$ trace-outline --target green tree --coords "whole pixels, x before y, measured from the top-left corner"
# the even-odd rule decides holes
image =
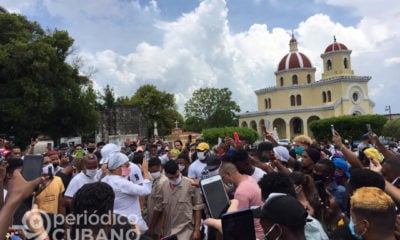
[[[236,126],[238,125],[238,121],[236,113],[240,112],[240,107],[231,98],[232,92],[227,88],[217,89],[219,88],[202,88],[195,91],[191,99],[185,103],[185,115],[187,122],[185,129],[190,130],[201,130],[205,128]]]
[[[116,103],[116,101],[114,91],[112,87],[111,87],[107,84],[105,88],[103,88],[103,94],[99,93],[99,100],[100,98],[99,108],[101,111],[106,109],[110,109],[114,107]]]
[[[255,142],[259,136],[258,132],[255,130],[250,128],[244,127],[224,127],[222,128],[216,128],[204,129],[202,133],[203,137],[204,137],[205,141],[213,145],[218,143],[218,138],[222,138],[222,139],[228,136],[233,138],[233,133],[236,132],[238,133],[240,139],[243,140],[245,139],[251,144]]]
[[[382,131],[383,136],[388,137],[393,139],[391,140],[399,140],[400,138],[400,118],[392,121],[389,121],[384,125],[383,132]]]
[[[8,12],[5,8],[0,6],[0,14],[3,13],[8,13]]]
[[[387,120],[387,118],[381,115],[361,115],[357,116],[349,115],[348,116],[336,117],[323,119],[314,121],[310,124],[310,128],[313,133],[315,138],[318,140],[332,139],[331,125],[334,125],[335,130],[339,132],[343,139],[358,140],[361,136],[367,132],[366,124],[370,124],[372,129],[375,134],[381,135],[383,127]]]
[[[45,32],[36,22],[30,22],[23,16],[14,14],[2,13],[0,17],[0,125],[0,131],[7,134],[16,136],[18,145],[28,143],[33,132],[40,132],[50,136],[55,140],[63,136],[81,135],[94,133],[99,121],[99,115],[95,108],[96,104],[96,95],[89,78],[79,74],[79,70],[66,63],[65,60],[70,53],[73,42],[67,32],[57,30]]]
[[[175,121],[179,121],[179,126],[182,126],[184,121],[182,115],[177,112],[176,107],[174,95],[170,93],[164,91],[160,91],[153,85],[144,85],[137,89],[137,90],[130,100],[130,104],[137,104],[140,108],[143,113],[147,116],[148,120],[148,133],[150,137],[153,133],[154,123],[156,120],[159,135],[162,136],[167,135],[171,133],[171,129],[175,128]]]

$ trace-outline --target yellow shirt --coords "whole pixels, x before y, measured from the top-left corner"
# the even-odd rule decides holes
[[[58,206],[60,195],[60,194],[64,192],[65,189],[62,181],[60,177],[56,176],[54,176],[52,180],[40,194],[35,197],[35,203],[38,204],[38,208],[48,213],[58,214]]]

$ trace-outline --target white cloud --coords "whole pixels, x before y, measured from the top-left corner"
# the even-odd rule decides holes
[[[385,64],[390,65],[395,65],[400,64],[400,57],[391,57],[393,58],[388,58],[385,60]]]
[[[107,50],[86,56],[87,61],[102,69],[95,78],[104,85],[112,80],[116,93],[131,96],[140,85],[148,83],[155,84],[159,89],[175,93],[177,101],[181,111],[185,102],[190,98],[193,91],[201,87],[229,87],[233,92],[233,96],[243,111],[256,109],[256,99],[254,90],[274,85],[275,79],[274,72],[280,59],[288,52],[288,43],[291,33],[287,30],[280,28],[268,29],[267,25],[254,24],[247,31],[235,34],[230,33],[227,17],[228,12],[225,1],[219,0],[204,0],[194,11],[185,14],[175,21],[169,22],[160,22],[155,25],[163,34],[162,43],[158,46],[144,42],[138,45],[135,51],[125,56],[118,54],[111,50]],[[301,22],[294,31],[299,44],[299,49],[307,55],[318,69],[316,78],[320,79],[321,69],[321,63],[320,55],[333,40],[333,36],[353,50],[353,68],[358,75],[374,75],[373,69],[376,62],[371,59],[384,58],[382,51],[385,47],[378,44],[391,38],[386,24],[380,21],[375,23],[367,18],[363,19],[357,27],[343,25],[333,21],[325,14],[316,14]],[[371,97],[376,98],[387,88],[378,84],[377,76],[373,76]],[[366,32],[365,25],[368,21],[371,25]],[[389,62],[396,63],[397,59],[393,58]]]
[[[171,21],[160,21],[158,16],[162,13],[155,0],[148,1],[148,5],[140,5],[139,1],[116,1],[112,0],[82,1],[78,0],[64,1],[43,0],[46,9],[53,17],[61,19],[76,42],[86,66],[92,66],[99,71],[93,76],[99,89],[109,83],[119,96],[132,96],[138,87],[144,84],[154,84],[161,90],[174,93],[182,113],[184,104],[191,96],[192,92],[201,87],[228,87],[243,111],[256,110],[256,97],[253,91],[276,84],[274,72],[280,59],[289,51],[288,43],[291,33],[289,29],[277,28],[269,29],[267,24],[254,24],[248,30],[232,34],[227,16],[229,12],[225,0],[202,0],[197,8]],[[400,20],[400,1],[396,0],[376,1],[372,0],[328,0],[324,3],[351,9],[353,15],[361,17],[356,26],[346,26],[339,22],[334,22],[327,14],[316,14],[309,17],[294,27],[294,32],[299,44],[299,49],[308,56],[317,70],[316,79],[320,78],[322,64],[320,55],[333,40],[333,35],[342,43],[352,50],[352,66],[356,74],[371,76],[370,89],[371,97],[377,104],[375,111],[382,113],[382,108],[396,98],[393,89],[398,89],[398,68],[400,52],[400,35],[397,24]],[[19,0],[15,7],[22,9],[24,1]],[[393,112],[400,112],[400,107],[393,106]],[[279,1],[269,0],[279,5]],[[259,4],[262,0],[253,0]],[[315,0],[321,5],[321,0]]]

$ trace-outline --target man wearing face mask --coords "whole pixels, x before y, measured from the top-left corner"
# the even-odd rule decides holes
[[[371,187],[362,187],[355,191],[351,199],[351,219],[349,224],[349,228],[356,240],[374,240],[378,239],[383,240],[395,240],[396,238],[394,234],[395,230],[396,214],[396,207],[392,198],[379,188]]]
[[[142,217],[139,196],[144,196],[150,194],[151,190],[151,185],[147,159],[143,159],[142,167],[143,175],[143,185],[134,184],[134,183],[122,177],[123,169],[121,169],[129,163],[129,158],[124,154],[120,152],[113,152],[107,157],[109,158],[107,166],[109,171],[109,175],[105,176],[101,181],[110,185],[113,189],[115,194],[114,207],[114,213],[122,215],[128,218],[131,223],[135,223],[139,225],[142,234],[146,232],[148,228]]]
[[[209,154],[209,146],[206,142],[202,142],[197,145],[196,152],[197,158],[189,167],[188,173],[188,177],[200,181],[201,179],[203,169],[207,166],[207,158]]]
[[[94,154],[94,153],[96,149],[96,145],[94,140],[90,140],[87,145],[86,152],[87,150],[86,154]]]
[[[262,208],[261,217],[261,224],[265,233],[263,239],[288,239],[305,240],[305,230],[304,230],[308,214],[306,210],[296,198],[280,193],[271,193]]]
[[[156,201],[149,228],[149,235],[156,233],[154,229],[160,218],[164,219],[163,223],[162,236],[159,237],[169,236],[175,234],[177,235],[177,239],[192,240],[200,240],[200,229],[201,215],[204,205],[199,190],[192,185],[192,181],[188,178],[182,176],[178,168],[178,164],[174,161],[168,161],[165,165],[165,174],[168,179],[168,181],[163,182],[160,188],[154,194]]]
[[[340,207],[340,208],[344,213],[347,209],[347,200],[348,198],[345,187],[337,184],[333,179],[334,178],[335,170],[336,169],[332,161],[327,159],[320,159],[315,165],[313,171],[313,175],[314,181],[317,185],[320,181],[325,187],[335,198]]]
[[[42,174],[46,179],[43,183],[39,189],[39,194],[35,198],[35,203],[38,204],[38,208],[48,213],[56,214],[60,214],[64,213],[64,208],[62,202],[62,194],[65,189],[62,181],[60,177],[54,176],[54,167],[51,162],[53,161],[48,157],[44,157],[43,163]]]
[[[147,202],[146,209],[147,210],[143,211],[143,216],[147,224],[150,225],[151,217],[153,214],[153,212],[157,196],[154,194],[159,191],[159,189],[163,183],[163,182],[168,181],[167,177],[162,173],[162,166],[161,161],[159,158],[155,157],[156,158],[151,158],[148,163],[148,168],[149,172],[152,177],[152,188],[151,192],[147,197]],[[153,231],[155,233],[159,233],[160,231],[160,222],[158,222],[158,224],[154,226]],[[158,236],[149,236],[156,240]]]
[[[94,155],[87,155],[82,158],[83,164],[83,170],[79,173],[73,177],[66,190],[64,196],[64,204],[67,208],[71,205],[72,199],[75,193],[84,185],[88,183],[92,183],[98,181],[97,177],[96,177],[98,169],[98,162]]]
[[[306,150],[311,147],[312,142],[311,138],[305,135],[298,135],[300,136],[296,136],[293,141],[294,141],[293,145],[294,149],[295,152],[298,157],[302,157],[301,156],[305,149]]]

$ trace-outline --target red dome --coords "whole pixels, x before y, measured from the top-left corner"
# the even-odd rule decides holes
[[[280,71],[292,69],[307,68],[312,68],[312,66],[311,62],[308,58],[307,56],[300,52],[296,51],[297,52],[291,52],[285,55],[281,60],[278,65],[278,70],[276,71]]]
[[[333,52],[335,51],[339,51],[348,50],[348,49],[344,44],[340,43],[337,43],[335,40],[335,42],[331,44],[325,49],[325,53]]]

